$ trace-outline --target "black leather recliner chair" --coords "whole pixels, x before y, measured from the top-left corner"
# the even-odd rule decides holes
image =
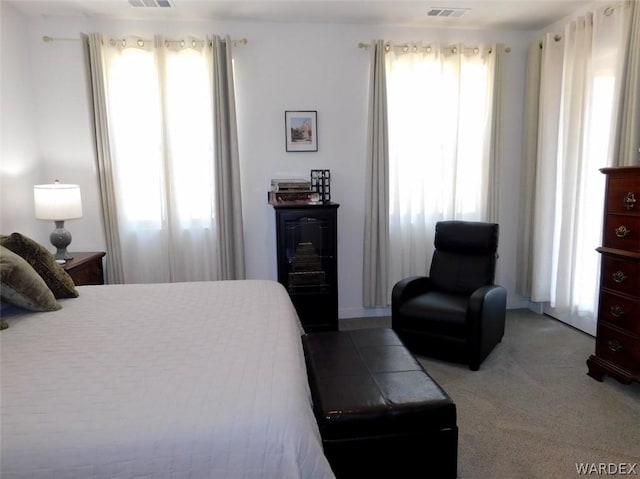
[[[397,283],[392,290],[392,327],[414,353],[467,363],[475,372],[504,335],[506,303],[506,289],[494,283],[499,232],[499,225],[491,223],[452,221],[443,221],[436,224],[435,248],[428,278],[423,276],[407,278]]]

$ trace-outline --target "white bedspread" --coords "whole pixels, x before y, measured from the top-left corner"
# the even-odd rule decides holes
[[[10,328],[1,333],[1,451],[0,476],[4,478],[251,478],[320,478],[333,476],[324,455],[311,407],[297,316],[283,287],[272,281],[228,281],[172,284],[79,287],[80,298],[61,300],[64,309],[55,312],[27,314],[9,318]]]

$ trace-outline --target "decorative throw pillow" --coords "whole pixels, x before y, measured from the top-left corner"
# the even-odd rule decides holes
[[[37,242],[19,233],[12,233],[11,235],[0,238],[0,244],[25,259],[42,278],[53,293],[56,298],[72,298],[78,296],[78,292],[72,279],[64,269],[57,263],[53,254],[49,252],[46,248]]]
[[[0,295],[2,300],[22,308],[34,311],[55,311],[61,308],[50,289],[39,274],[21,257],[5,247],[0,246]]]

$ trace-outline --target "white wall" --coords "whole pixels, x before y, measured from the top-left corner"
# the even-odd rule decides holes
[[[0,57],[2,61],[0,70],[0,233],[7,234],[16,231],[46,239],[45,225],[33,219],[33,185],[41,181],[42,159],[39,154],[37,136],[35,130],[36,121],[35,106],[33,100],[33,86],[31,65],[29,61],[29,39],[26,29],[28,21],[12,7],[0,2]]]
[[[248,278],[276,278],[274,212],[265,201],[271,178],[285,176],[307,177],[311,168],[327,168],[332,171],[332,199],[339,203],[339,304],[341,317],[355,317],[380,313],[362,309],[362,275],[364,190],[369,52],[357,47],[358,42],[381,38],[397,41],[417,40],[446,42],[485,43],[502,42],[512,47],[506,63],[505,120],[502,178],[500,269],[498,281],[508,289],[510,308],[525,304],[514,294],[518,209],[526,46],[535,36],[528,32],[457,30],[426,30],[386,26],[218,22],[210,21],[177,23],[34,17],[26,20],[31,72],[36,80],[32,88],[36,110],[33,126],[38,132],[38,147],[46,176],[80,184],[83,192],[84,218],[68,225],[73,234],[73,250],[105,249],[101,224],[81,47],[77,42],[42,42],[42,36],[77,37],[79,32],[98,31],[107,34],[125,33],[178,35],[215,33],[248,38],[248,44],[235,49],[236,95],[238,112],[247,270]],[[284,146],[284,110],[309,109],[318,111],[318,153],[286,153]],[[33,229],[34,220],[28,215],[13,228]],[[20,188],[30,189],[32,180],[21,180]],[[30,109],[28,97],[22,103]],[[2,201],[8,199],[3,190]]]

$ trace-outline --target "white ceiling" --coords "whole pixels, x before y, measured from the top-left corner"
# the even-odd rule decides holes
[[[128,0],[0,0],[11,4],[27,15],[78,16],[138,19],[212,19],[246,21],[382,24],[439,27],[524,30],[539,30],[594,1],[590,0],[503,0],[499,1],[483,0],[427,0],[419,1],[387,0],[354,1],[344,0],[292,0],[288,1],[274,0],[170,0],[173,6],[169,8],[143,8],[131,6]],[[428,17],[426,12],[433,7],[453,7],[469,9],[461,18]]]

